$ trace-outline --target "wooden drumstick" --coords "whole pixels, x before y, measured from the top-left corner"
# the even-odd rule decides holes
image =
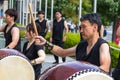
[[[30,13],[32,20],[33,25],[35,32],[36,36],[38,36],[38,32],[37,29],[33,15],[33,13],[32,8],[30,3],[28,3],[28,8],[29,6]]]

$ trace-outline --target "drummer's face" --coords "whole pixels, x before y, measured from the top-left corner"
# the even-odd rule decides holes
[[[34,37],[32,31],[29,32],[27,29],[25,32],[25,37],[28,39],[32,39]]]
[[[55,15],[56,19],[60,19],[62,15],[60,14],[62,13],[56,12]]]
[[[43,19],[44,18],[44,14],[40,14],[38,15],[39,19]]]
[[[9,22],[13,21],[13,17],[12,17],[7,14],[6,13],[5,18],[6,23],[11,23]]]
[[[79,29],[83,39],[86,40],[90,39],[93,35],[94,33],[94,29],[93,24],[92,24],[87,20],[83,20],[85,21],[82,21],[80,26]]]

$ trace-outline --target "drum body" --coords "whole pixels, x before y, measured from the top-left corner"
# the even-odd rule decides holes
[[[0,49],[0,80],[34,80],[35,78],[35,76],[33,68],[28,59],[21,53],[15,50],[9,49]]]
[[[44,72],[43,73],[40,77],[39,80],[113,80],[111,77],[106,74],[96,66],[93,65],[88,63],[77,61],[71,61],[73,62],[68,62],[60,64],[57,65],[50,68]]]

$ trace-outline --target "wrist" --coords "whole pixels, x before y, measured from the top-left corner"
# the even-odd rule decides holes
[[[48,41],[46,41],[45,46],[47,49],[52,50],[54,46],[53,44]]]
[[[31,64],[34,65],[36,65],[36,60],[34,59],[35,60],[31,60]]]

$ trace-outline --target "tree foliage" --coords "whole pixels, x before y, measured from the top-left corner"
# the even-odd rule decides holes
[[[111,0],[98,0],[98,2],[97,7],[98,5],[97,10],[98,12],[101,16],[103,24],[108,25],[112,22],[114,21],[114,17],[117,15],[118,15],[119,11],[119,2],[116,0],[117,1]]]
[[[103,24],[106,25],[110,25],[113,21],[114,23],[114,17],[117,16],[118,16],[119,19],[120,17],[120,0],[97,0],[97,13],[99,13],[101,17],[102,21]],[[66,18],[70,18],[73,22],[77,24],[78,22],[79,5],[79,0],[54,0],[55,2],[54,6],[54,10],[61,9],[63,13],[63,16]],[[82,15],[89,13],[93,13],[93,8],[94,0],[82,0]]]
[[[58,0],[54,0],[55,4],[54,2],[54,10],[61,9],[63,13],[63,16],[68,19],[70,19],[76,24],[78,24],[79,8],[79,0],[60,0],[62,1]],[[92,11],[92,7],[91,2],[90,0],[83,0],[82,9],[82,14],[90,13]]]

